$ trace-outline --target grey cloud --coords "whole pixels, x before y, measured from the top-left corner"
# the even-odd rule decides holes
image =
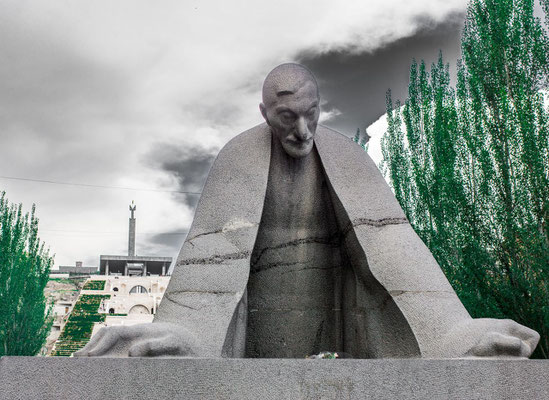
[[[178,229],[159,234],[146,236],[146,243],[141,244],[138,250],[144,255],[148,255],[167,256],[176,257],[186,237],[186,233],[183,229]]]
[[[212,99],[207,103],[195,101],[192,103],[185,103],[181,105],[181,109],[183,109],[186,116],[191,116],[194,122],[202,121],[203,122],[210,126],[225,126],[230,125],[242,115],[242,110],[235,104],[231,104],[230,99]]]
[[[85,50],[77,48],[69,41],[63,41],[36,27],[30,27],[4,15],[0,20],[0,52],[2,59],[0,66],[0,139],[2,143],[0,167],[9,168],[17,165],[19,175],[36,177],[55,176],[59,179],[68,180],[83,174],[99,176],[115,169],[123,161],[113,155],[116,151],[111,144],[119,140],[112,136],[112,131],[101,129],[107,125],[114,129],[130,113],[128,102],[132,92],[130,79],[117,67],[101,64],[85,55]]]
[[[179,250],[183,241],[179,243],[167,243],[160,240],[154,240],[150,237],[146,237],[140,244],[138,241],[136,252],[139,255],[147,256],[168,257],[176,258]]]
[[[159,168],[174,176],[177,180],[181,191],[201,192],[201,191],[211,166],[217,153],[217,149],[206,149],[202,147],[192,146],[175,145],[171,143],[158,143],[152,147],[151,151],[145,156],[144,161],[154,168]],[[182,201],[194,209],[200,196],[188,194],[176,194]]]
[[[162,141],[163,132],[190,126],[208,127],[218,132],[248,123],[250,114],[261,120],[256,104],[253,109],[238,106],[250,103],[251,93],[259,104],[261,84],[271,65],[265,70],[244,71],[222,80],[222,87],[214,88],[205,80],[199,97],[194,92],[199,81],[189,85],[190,93],[182,90],[159,99],[159,111],[163,106],[162,101],[168,99],[168,111],[155,120],[155,102],[150,113],[135,96],[146,87],[140,84],[150,78],[157,90],[157,82],[177,82],[181,79],[170,75],[171,67],[164,70],[161,62],[147,70],[120,55],[117,65],[107,63],[118,39],[113,37],[113,47],[106,41],[104,49],[97,45],[103,41],[90,40],[90,48],[81,44],[104,28],[95,15],[78,33],[71,32],[63,18],[56,19],[56,11],[35,11],[42,23],[33,24],[30,8],[21,8],[25,18],[12,14],[3,3],[0,10],[0,170],[7,175],[83,183],[118,185],[118,178],[139,176],[140,169],[135,167],[135,156],[146,167],[162,171],[176,178],[181,190],[200,191],[218,149],[188,148],[171,143],[159,143],[143,154],[150,140]],[[441,47],[449,61],[453,60],[448,43],[458,43],[461,23],[433,26],[432,21],[426,20],[424,32],[369,55],[356,55],[340,52],[318,55],[314,51],[302,52],[292,58],[309,66],[319,78],[326,103],[323,111],[340,110],[343,114],[329,120],[327,124],[352,136],[357,127],[364,127],[384,111],[384,92],[391,86],[396,97],[402,97],[406,90],[409,64],[412,57],[434,59]],[[101,217],[101,207],[108,208],[113,198],[131,196],[125,192],[3,181],[0,185],[11,188],[14,198],[18,197],[27,204],[37,202],[45,222],[62,227],[75,220],[93,227]],[[185,236],[172,233],[155,235],[138,232],[138,252],[142,254],[175,255]],[[66,246],[79,247],[78,252],[93,252],[93,260],[102,250],[92,250],[91,242],[77,242],[68,239],[57,241],[60,260],[74,252]],[[124,12],[110,21],[123,30],[138,27],[133,15]],[[131,51],[139,53],[148,36],[144,33],[127,43]],[[199,196],[175,195],[180,202],[194,208]],[[86,18],[79,9],[65,9],[64,18]],[[180,106],[181,120],[175,122],[162,117],[172,117],[173,106]],[[191,51],[188,56],[203,62],[216,53],[202,57]],[[244,53],[258,61],[264,53],[251,53],[243,46]],[[74,204],[98,209],[86,215]],[[198,49],[207,49],[199,37],[191,39]],[[92,258],[83,254],[79,258],[91,263]],[[222,62],[231,62],[230,55],[216,55],[225,58]],[[279,59],[275,52],[268,52],[271,59]],[[179,96],[179,104],[173,104],[173,96]],[[235,128],[228,136],[242,131]],[[188,79],[200,79],[198,73]]]
[[[460,13],[451,15],[445,22],[438,24],[427,18],[420,21],[422,27],[415,35],[392,43],[372,53],[355,54],[350,52],[342,51],[319,54],[313,49],[301,52],[297,57],[300,62],[310,68],[318,79],[322,97],[325,101],[325,110],[337,109],[342,113],[328,121],[327,125],[352,137],[358,128],[364,129],[385,112],[385,93],[390,87],[394,99],[405,99],[409,80],[409,68],[413,57],[419,60],[424,59],[428,65],[438,58],[438,49],[442,49],[444,59],[450,63],[451,73],[455,71],[455,65],[460,53],[460,36],[464,15]]]
[[[6,17],[0,25],[0,52],[2,59],[0,66],[0,122],[3,126],[10,124],[21,124],[41,132],[46,131],[48,137],[52,139],[75,133],[70,129],[79,122],[82,115],[107,118],[120,113],[121,106],[129,90],[128,83],[122,72],[108,66],[99,64],[95,61],[84,56],[80,50],[49,36],[47,32],[27,31],[24,26],[12,23]]]

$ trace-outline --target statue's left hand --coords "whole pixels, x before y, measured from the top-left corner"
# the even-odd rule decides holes
[[[509,319],[494,319],[484,318],[464,321],[458,325],[448,333],[444,346],[451,353],[443,356],[448,358],[473,357],[494,357],[498,358],[521,357],[526,358],[530,356],[535,349],[540,337],[537,332],[514,321]]]
[[[149,323],[127,326],[115,326],[102,328],[90,341],[84,348],[74,353],[74,357],[157,357],[166,356],[195,357],[202,356],[201,352],[202,348],[195,337],[183,327],[175,324],[165,323]]]

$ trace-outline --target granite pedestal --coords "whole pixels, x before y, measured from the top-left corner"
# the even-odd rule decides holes
[[[405,359],[361,360],[242,359],[175,359],[129,358],[121,359],[99,358],[61,358],[5,357],[0,360],[0,398],[5,399],[244,399],[496,399],[549,399],[549,360],[439,360]]]

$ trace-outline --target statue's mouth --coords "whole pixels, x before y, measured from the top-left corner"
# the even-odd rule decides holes
[[[313,139],[312,137],[308,139],[303,141],[297,141],[292,139],[288,139],[287,142],[293,146],[300,147],[305,147],[311,143]]]

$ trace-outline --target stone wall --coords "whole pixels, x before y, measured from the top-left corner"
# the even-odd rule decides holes
[[[409,359],[361,360],[235,359],[118,359],[96,358],[85,359],[65,358],[5,357],[0,360],[0,397],[7,399],[142,399],[263,399],[453,399],[549,399],[549,360],[431,360]]]

